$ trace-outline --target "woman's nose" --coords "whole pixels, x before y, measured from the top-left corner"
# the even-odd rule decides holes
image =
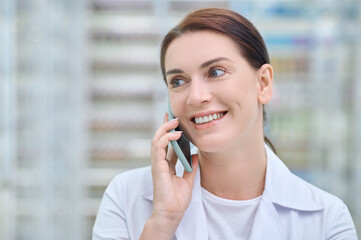
[[[211,97],[211,94],[208,88],[207,89],[207,85],[203,79],[199,78],[191,80],[191,84],[189,90],[188,98],[187,99],[187,103],[188,105],[196,107],[201,105],[205,103],[210,101]]]

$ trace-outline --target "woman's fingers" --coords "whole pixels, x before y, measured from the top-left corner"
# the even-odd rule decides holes
[[[177,131],[173,132],[168,132],[163,135],[159,140],[155,142],[153,138],[152,143],[152,150],[151,148],[152,154],[152,164],[154,167],[154,164],[164,164],[163,161],[165,161],[166,155],[166,148],[167,148],[170,141],[174,141],[179,139],[181,136],[181,132]],[[168,163],[165,164],[168,165]]]
[[[168,113],[166,112],[164,116],[163,123],[164,123],[168,122]]]
[[[174,141],[178,140],[181,136],[182,131],[175,131],[173,132],[169,132],[163,135],[163,136],[152,146],[161,148],[165,150],[165,149],[168,145],[170,141]]]
[[[177,162],[178,158],[173,148],[171,147],[170,147],[166,158],[168,161],[169,166],[169,170],[172,175],[175,175],[176,173],[175,166]]]
[[[152,141],[152,144],[159,141],[162,136],[174,129],[178,126],[179,122],[180,121],[176,118],[162,124],[162,126],[156,131]]]
[[[151,143],[152,147],[151,149],[152,151],[152,159],[154,160],[158,159],[161,160],[166,158],[167,151],[168,145],[170,141],[174,141],[179,139],[181,135],[181,132],[177,131],[170,132],[178,126],[179,122],[178,119],[173,119],[170,121],[168,121],[168,114],[166,113],[164,117],[164,122],[161,127],[157,130],[153,138]]]

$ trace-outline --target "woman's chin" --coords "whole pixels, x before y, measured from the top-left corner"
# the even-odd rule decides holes
[[[204,152],[210,152],[208,153],[215,152],[221,152],[223,147],[223,144],[220,144],[219,140],[215,141],[208,140],[206,141],[196,141],[192,143],[197,147],[199,151]]]

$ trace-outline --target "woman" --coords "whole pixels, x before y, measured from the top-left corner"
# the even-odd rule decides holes
[[[152,163],[151,167],[134,170],[118,175],[109,185],[104,195],[93,230],[93,239],[277,239],[357,239],[355,228],[348,209],[341,200],[309,184],[292,174],[268,146],[263,132],[264,116],[263,106],[270,101],[272,94],[273,69],[269,63],[268,53],[262,38],[254,26],[247,20],[238,14],[229,10],[212,8],[199,10],[190,14],[164,37],[161,52],[161,68],[168,90],[171,107],[176,119],[169,121],[166,113],[163,123],[153,136],[151,153]],[[180,139],[181,131],[169,132],[179,126],[188,138],[198,149],[198,153],[193,156],[193,172],[178,171],[176,167],[177,157],[172,149],[166,151],[170,141]]]

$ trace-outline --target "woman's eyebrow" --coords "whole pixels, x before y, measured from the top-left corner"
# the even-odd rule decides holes
[[[199,68],[202,69],[207,67],[213,63],[220,61],[226,60],[227,61],[232,61],[229,58],[225,57],[218,57],[207,61],[202,64],[201,64]]]
[[[205,62],[201,64],[199,68],[202,69],[206,68],[207,67],[213,63],[220,61],[226,60],[227,61],[232,61],[229,58],[225,57],[218,57],[213,59],[212,59]],[[181,69],[178,68],[174,69],[173,69],[166,72],[166,75],[175,74],[183,73],[185,72]]]
[[[173,69],[166,72],[166,75],[175,74],[184,73],[184,71],[178,68],[177,69]]]

